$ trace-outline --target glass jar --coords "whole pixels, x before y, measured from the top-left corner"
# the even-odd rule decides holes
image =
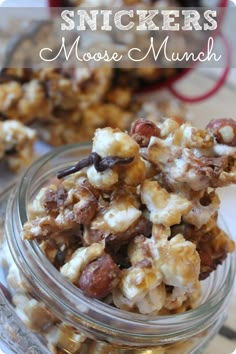
[[[56,172],[74,164],[90,153],[91,146],[86,144],[76,144],[56,149],[39,159],[28,169],[10,195],[6,212],[5,233],[7,241],[3,247],[3,259],[6,258],[5,265],[5,273],[9,283],[10,270],[12,266],[16,272],[8,285],[12,292],[17,292],[18,286],[24,294],[25,306],[34,303],[36,312],[32,314],[33,304],[27,314],[21,314],[24,309],[24,304],[20,304],[21,308],[15,308],[16,312],[30,328],[39,333],[35,337],[36,344],[39,339],[44,348],[40,351],[32,351],[32,353],[47,353],[46,337],[49,342],[50,351],[56,353],[107,354],[138,354],[168,354],[201,353],[209,341],[217,332],[222,325],[227,312],[227,307],[234,278],[235,270],[235,254],[230,254],[221,266],[208,278],[202,282],[202,293],[199,307],[187,312],[174,315],[152,317],[123,311],[96,300],[87,298],[72,284],[67,281],[51,264],[35,241],[31,242],[22,240],[21,235],[22,226],[27,220],[27,207],[41,187],[45,186],[49,180],[55,178]],[[55,334],[59,327],[61,332],[61,338],[57,343],[57,349],[53,344]],[[41,317],[45,319],[48,315],[48,321],[41,321]],[[33,315],[33,321],[26,316]],[[37,319],[40,323],[37,329]],[[32,335],[32,331],[28,332]],[[39,346],[35,346],[39,350]]]

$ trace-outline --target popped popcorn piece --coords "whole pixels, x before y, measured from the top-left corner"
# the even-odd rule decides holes
[[[219,177],[218,184],[217,182],[218,187],[224,187],[236,183],[236,158],[232,159],[231,158],[228,165],[228,169],[226,169],[223,171],[221,173]]]
[[[45,207],[45,205],[46,195],[53,194],[55,194],[57,190],[57,186],[52,184],[51,184],[46,187],[41,188],[39,192],[35,197],[33,201],[30,205],[28,211],[32,219],[37,217],[37,218],[46,216],[47,214]]]
[[[192,208],[188,214],[184,216],[183,217],[184,222],[194,225],[198,228],[200,228],[204,225],[207,224],[212,217],[219,210],[220,204],[220,200],[218,196],[215,192],[211,192],[210,194],[203,196],[199,198],[192,201]]]
[[[200,272],[200,258],[195,245],[191,242],[184,239],[183,235],[179,234],[167,241],[162,240],[158,243],[157,241],[153,246],[153,248],[157,248],[156,253],[154,250],[154,257],[163,275],[165,284],[177,287],[184,288],[189,291],[194,288],[195,284],[197,284]]]
[[[119,287],[126,298],[132,302],[137,302],[142,300],[146,295],[149,291],[154,289],[161,284],[162,278],[162,274],[158,269],[154,268],[149,264],[145,265],[145,263],[143,264],[134,266],[134,267],[122,271],[121,278],[119,285]]]
[[[128,254],[131,264],[134,266],[145,259],[151,262],[152,260],[152,255],[149,248],[149,239],[146,238],[142,235],[138,235],[132,240],[130,242],[128,246]]]
[[[135,311],[135,303],[134,303],[124,296],[123,292],[117,287],[113,290],[112,295],[112,299],[115,306],[120,309],[127,311]]]
[[[12,171],[16,172],[23,166],[25,166],[31,162],[34,156],[33,149],[33,145],[36,138],[35,131],[25,126],[21,123],[14,120],[10,121],[8,120],[0,123],[0,158],[5,159],[9,166]]]
[[[127,256],[129,256],[131,264],[133,262],[132,261],[129,254],[130,254],[129,246],[133,239],[144,237],[150,237],[151,233],[152,223],[147,219],[143,216],[142,216],[126,230],[123,232],[114,233],[110,234],[109,233],[102,236],[105,238],[106,249],[115,257],[117,251],[124,245],[128,244],[127,251]],[[122,257],[125,264],[126,255],[124,258],[122,254],[121,255],[121,263],[122,261]]]
[[[16,313],[29,328],[33,331],[39,332],[50,325],[51,325],[57,321],[55,317],[46,307],[43,303],[36,300],[24,294],[17,293],[13,296],[12,301],[16,307]]]
[[[103,172],[98,172],[93,165],[87,169],[87,173],[88,179],[92,186],[98,189],[104,190],[108,190],[112,188],[111,187],[117,183],[119,179],[118,172],[111,169],[108,169]]]
[[[43,241],[40,245],[40,247],[46,256],[49,260],[50,262],[54,264],[55,259],[57,256],[59,250],[55,243],[51,242],[51,240],[45,240],[47,241]]]
[[[141,187],[141,196],[142,202],[146,205],[150,212],[150,220],[155,224],[162,224],[166,226],[170,226],[175,224],[179,224],[181,220],[181,217],[189,212],[191,208],[191,203],[187,199],[176,194],[169,194],[165,189],[161,188],[157,181],[153,181],[145,180]]]
[[[164,283],[162,283],[163,277],[161,271],[156,267],[153,264],[150,251],[147,244],[145,245],[146,238],[143,236],[137,236],[129,246],[128,254],[129,254],[133,266],[131,268],[125,269],[121,272],[121,279],[119,283],[118,288],[113,291],[113,301],[116,306],[122,309],[126,309],[127,307],[130,309],[138,309],[139,312],[145,314],[157,314],[162,308],[164,304],[166,295]],[[138,245],[138,249],[134,246]]]
[[[14,81],[11,82],[2,84],[1,86],[0,95],[0,102],[1,110],[4,115],[8,110],[9,112],[10,118],[14,119],[15,118],[15,114],[14,108],[13,108],[18,101],[23,95],[22,89],[20,84]],[[14,114],[11,114],[11,110],[13,110]]]
[[[93,146],[92,150],[102,157],[111,156],[116,156],[124,158],[131,157],[138,155],[139,149],[138,145],[129,135],[118,130],[115,130],[111,128],[106,128],[102,129],[97,129],[94,136],[93,142]]]
[[[0,262],[1,262],[0,264],[3,269],[7,268],[10,263],[12,262],[12,258],[8,245],[6,241],[5,234],[4,226],[4,222],[1,217],[0,220],[0,251],[2,251]]]
[[[40,218],[36,218],[33,222],[26,222],[24,226],[24,228],[22,232],[22,236],[24,239],[28,239],[28,240],[42,237],[47,238],[52,232],[53,231],[57,230],[58,232],[58,228],[53,217],[49,216],[45,216]]]
[[[215,143],[213,147],[213,151],[216,156],[225,156],[233,158],[236,158],[236,147],[230,146],[228,145]]]
[[[146,296],[141,300],[136,303],[136,305],[138,309],[141,314],[150,314],[155,315],[153,314],[158,314],[159,312],[163,307],[165,303],[166,297],[166,293],[165,286],[163,283],[154,289],[150,290]]]
[[[28,123],[38,116],[43,119],[45,115],[48,116],[49,114],[49,106],[47,102],[45,92],[43,87],[41,83],[37,80],[33,79],[31,82],[25,83],[22,85],[18,82],[14,81],[10,81],[5,83],[0,86],[0,109],[3,115],[9,119],[16,119],[23,123]]]
[[[160,169],[164,169],[169,160],[171,162],[173,161],[175,157],[179,156],[181,151],[180,150],[178,146],[173,145],[173,140],[171,135],[165,139],[161,139],[158,137],[154,137],[152,136],[149,141],[149,145],[145,148],[141,148],[141,156],[142,156],[147,160],[152,163]]]
[[[110,202],[108,206],[105,205],[93,220],[91,224],[90,230],[100,230],[103,234],[108,236],[110,233],[114,234],[118,233],[122,233],[128,230],[132,232],[134,230],[130,230],[135,224],[143,213],[139,210],[140,202],[135,194],[127,188],[117,193],[114,193]]]
[[[176,130],[175,128],[173,131],[173,142],[175,145],[182,146],[188,148],[199,148],[203,149],[205,148],[209,149],[209,148],[213,147],[213,140],[211,136],[206,130],[202,130],[192,126],[190,123],[185,123],[178,126]],[[162,124],[165,125],[165,122]],[[162,128],[161,131],[162,133]]]
[[[29,222],[25,224],[22,234],[25,239],[32,239],[38,237],[48,238],[49,236],[53,237],[57,233],[73,229],[73,232],[78,232],[78,228],[80,224],[89,224],[94,217],[97,211],[97,199],[99,195],[89,183],[87,179],[81,174],[77,174],[78,179],[75,185],[74,183],[72,188],[70,188],[74,182],[74,178],[71,180],[61,184],[59,183],[43,188],[29,208],[29,215],[34,221],[31,223]],[[39,211],[37,215],[37,210]]]
[[[101,244],[95,243],[87,247],[78,248],[73,254],[70,260],[61,267],[60,271],[63,276],[64,276],[72,282],[76,282],[78,280],[81,273],[84,268],[92,261],[98,258],[104,254],[104,248]]]
[[[152,235],[151,240],[155,241],[154,242],[162,240],[166,241],[171,235],[171,228],[163,225],[161,224],[153,224],[152,231]]]
[[[14,262],[11,262],[8,271],[7,278],[7,282],[10,288],[14,291],[20,291],[21,293],[25,293],[30,290],[30,287],[28,283],[24,278],[19,269],[15,264]]]
[[[132,163],[127,166],[122,170],[121,169],[120,179],[126,184],[132,186],[137,186],[144,181],[144,180],[146,176],[145,164],[143,160],[139,157],[137,156]]]
[[[164,284],[162,282],[162,274],[156,268],[152,268],[149,262],[142,261],[144,262],[139,265],[137,264],[136,266],[121,272],[121,280],[117,288],[113,291],[112,295],[113,301],[116,306],[121,309],[134,311],[135,310],[143,314],[157,314],[161,310],[164,305],[166,297],[166,293]]]
[[[46,333],[45,336],[48,343],[49,349],[52,351],[58,351],[54,348],[59,348],[68,352],[72,354],[77,353],[80,349],[82,344],[86,339],[86,337],[77,330],[74,328],[68,325],[64,324],[59,324],[61,325],[56,325],[49,328]]]
[[[45,89],[40,81],[34,78],[33,80],[23,85],[23,94],[22,98],[18,102],[16,108],[16,112],[15,117],[24,123],[28,123],[39,116],[41,120],[46,118],[49,114],[51,107],[50,102],[47,102]]]
[[[174,287],[171,293],[167,295],[166,300],[164,305],[165,309],[172,310],[179,309],[187,299],[188,297],[188,295],[186,289],[182,288]]]
[[[121,202],[113,207],[112,207],[106,212],[104,216],[104,220],[107,224],[109,228],[110,231],[115,232],[122,232],[126,230],[137,220],[138,220],[142,213],[130,203],[122,203],[122,200]]]
[[[217,265],[221,264],[226,257],[227,253],[233,252],[235,248],[235,245],[233,241],[229,239],[225,232],[222,230],[215,224],[211,229],[204,233],[202,239],[200,238],[198,242],[197,247],[200,256],[201,262],[201,266],[200,279],[202,280],[209,276],[210,273],[217,268]]]
[[[29,284],[25,279],[21,273],[19,269],[14,262],[4,234],[4,228],[2,224],[0,229],[3,234],[3,239],[1,243],[0,241],[1,257],[1,266],[6,274],[6,280],[8,285],[12,292],[14,292],[18,291],[24,293],[31,290]]]
[[[174,119],[166,118],[162,124],[160,126],[160,137],[162,138],[166,138],[171,134],[175,132],[179,127],[180,124],[175,120]]]

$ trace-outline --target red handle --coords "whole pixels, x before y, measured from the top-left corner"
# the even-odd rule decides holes
[[[48,6],[51,7],[62,7],[63,3],[63,1],[61,0],[48,0]]]
[[[51,7],[61,7],[63,3],[63,0],[48,0],[48,6]],[[219,7],[227,7],[228,0],[220,0]]]
[[[214,87],[207,92],[198,96],[193,97],[187,96],[186,95],[179,92],[174,86],[175,85],[170,85],[169,88],[170,92],[178,99],[188,103],[194,103],[202,101],[207,99],[216,93],[224,84],[227,78],[230,71],[231,63],[231,49],[230,45],[228,41],[222,33],[218,33],[221,38],[225,48],[226,54],[226,66],[221,76],[217,82],[216,83]]]
[[[229,44],[227,40],[220,31],[221,24],[224,18],[226,8],[228,4],[228,0],[219,0],[219,5],[217,6],[222,8],[219,20],[219,34],[217,30],[216,32],[221,38],[224,44],[226,51],[226,67],[223,72],[220,78],[216,84],[211,90],[206,93],[196,97],[189,97],[182,94],[176,89],[174,87],[174,83],[181,77],[177,77],[172,80],[170,80],[170,84],[166,82],[166,85],[174,96],[183,101],[190,103],[195,103],[206,99],[213,95],[222,87],[226,80],[228,76],[230,70],[231,62],[231,49]],[[48,5],[50,8],[55,7],[65,7],[65,0],[48,0]],[[186,69],[184,72],[185,74],[192,69]],[[147,91],[153,91],[153,88],[150,90],[150,86]]]

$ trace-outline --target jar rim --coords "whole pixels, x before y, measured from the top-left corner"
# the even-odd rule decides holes
[[[228,255],[224,263],[224,267],[228,269],[223,283],[211,297],[195,308],[183,313],[169,315],[153,316],[133,313],[115,308],[100,301],[85,297],[80,290],[67,280],[51,263],[46,257],[36,241],[23,241],[20,235],[15,234],[9,229],[7,234],[11,234],[11,240],[13,240],[13,244],[10,248],[14,254],[16,249],[21,261],[31,275],[31,279],[39,283],[46,293],[58,302],[58,306],[63,305],[72,316],[73,319],[79,318],[79,322],[96,325],[102,332],[106,327],[110,332],[117,333],[124,333],[124,328],[127,328],[125,333],[130,336],[138,334],[139,337],[147,338],[159,336],[155,330],[157,325],[166,329],[165,333],[168,337],[168,330],[171,334],[176,333],[179,339],[180,331],[176,331],[176,326],[185,324],[191,330],[193,323],[196,331],[197,322],[201,331],[211,318],[211,314],[217,314],[221,309],[225,299],[229,295],[234,279],[236,258],[234,253]],[[17,186],[17,190],[12,195],[9,201],[8,208],[10,213],[15,202],[18,209],[19,222],[21,229],[27,220],[27,201],[29,197],[29,182],[33,179],[35,175],[47,162],[65,152],[74,150],[79,151],[92,148],[90,143],[80,143],[67,145],[54,149],[34,162],[26,171]],[[119,326],[114,326],[114,322],[110,321],[112,317],[119,318]],[[129,330],[130,320],[136,330],[135,334]],[[48,277],[47,285],[43,280],[46,274]],[[150,330],[143,333],[143,325]],[[33,257],[25,256],[25,251]],[[96,312],[97,318],[90,316]],[[64,296],[58,297],[57,293]],[[34,263],[32,265],[32,259],[34,259]]]

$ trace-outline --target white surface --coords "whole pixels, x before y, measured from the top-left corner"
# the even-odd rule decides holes
[[[32,7],[36,6],[37,7],[42,7],[47,6],[47,0],[1,0],[0,3],[1,6],[6,7]]]
[[[223,188],[218,191],[221,201],[221,211],[224,218],[226,224],[229,230],[229,231],[236,242],[236,186],[230,186],[232,187]],[[236,283],[235,286],[236,288]]]

